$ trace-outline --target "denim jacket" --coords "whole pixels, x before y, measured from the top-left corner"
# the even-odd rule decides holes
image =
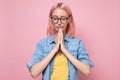
[[[80,39],[76,37],[72,37],[72,38],[68,36],[70,35],[66,34],[64,39],[64,43],[67,50],[69,51],[72,56],[83,62],[87,64],[91,67],[95,65],[93,63],[89,58],[89,56],[81,39]],[[34,53],[32,57],[32,60],[31,61],[27,63],[27,68],[30,70],[31,67],[36,63],[40,61],[46,56],[47,56],[48,53],[54,48],[55,44],[54,36],[52,35],[50,36],[48,36],[48,37],[41,40],[37,42],[36,48]],[[67,59],[68,61],[68,69],[69,67],[68,74],[68,80],[80,80],[78,77],[77,70],[75,66]],[[42,80],[50,80],[50,79],[52,72],[53,65],[54,61],[54,56],[52,59],[45,69],[42,73],[43,77],[42,76]]]

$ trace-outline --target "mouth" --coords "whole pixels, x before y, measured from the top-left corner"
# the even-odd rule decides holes
[[[64,27],[62,26],[57,26],[56,25],[57,29],[62,29]]]

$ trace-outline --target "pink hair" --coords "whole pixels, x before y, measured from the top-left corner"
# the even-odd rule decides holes
[[[66,33],[68,33],[70,37],[74,36],[75,34],[75,26],[73,18],[72,13],[68,5],[67,5],[63,3],[58,3],[53,6],[52,7],[50,10],[49,17],[51,16],[53,11],[57,8],[59,8],[65,10],[67,13],[71,18],[71,22],[68,23]],[[50,21],[49,19],[47,31],[47,35],[52,35],[54,31],[52,30],[54,30],[52,26],[50,25]]]

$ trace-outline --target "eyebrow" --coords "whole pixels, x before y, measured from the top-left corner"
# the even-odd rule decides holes
[[[52,15],[52,17],[59,17],[56,15]],[[60,16],[63,17],[70,17],[68,16]]]

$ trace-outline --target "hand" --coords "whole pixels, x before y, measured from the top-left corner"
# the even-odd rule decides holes
[[[62,36],[61,32],[62,34],[62,30],[59,29],[58,33],[54,36],[55,42],[56,43],[54,48],[55,52],[61,52],[60,46],[61,42],[61,34]]]
[[[62,29],[59,29],[58,36],[58,42],[60,45],[60,50],[61,52],[62,50],[63,54],[66,49],[64,43],[64,39]]]
[[[64,39],[62,29],[59,29],[57,36],[58,37],[54,39],[58,39],[56,41],[55,49],[54,47],[55,51],[56,53],[57,51],[61,53],[62,51],[64,54],[66,49],[64,43]]]

